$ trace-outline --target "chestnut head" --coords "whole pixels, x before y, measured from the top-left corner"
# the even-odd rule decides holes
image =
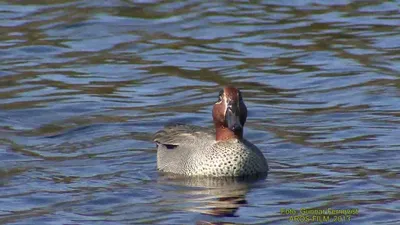
[[[218,101],[214,104],[213,111],[213,120],[216,128],[227,128],[238,136],[241,136],[243,132],[243,128],[246,121],[247,115],[247,109],[242,97],[241,91],[232,86],[227,86],[222,89],[219,94]]]

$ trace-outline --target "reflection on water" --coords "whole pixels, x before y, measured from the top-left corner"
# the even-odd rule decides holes
[[[230,1],[213,3],[197,1],[62,1],[21,0],[1,3],[0,19],[0,153],[0,223],[17,224],[219,224],[227,223],[246,224],[288,224],[289,217],[280,213],[281,208],[357,208],[360,213],[352,218],[349,224],[399,224],[399,133],[399,60],[400,36],[397,1]],[[270,171],[268,177],[255,181],[202,180],[167,178],[156,171],[156,150],[150,136],[167,123],[180,122],[211,127],[211,108],[221,87],[230,83],[241,88],[249,111],[245,137],[258,146],[269,161]]]
[[[173,191],[182,195],[182,202],[178,203],[183,206],[185,201],[196,205],[190,205],[184,210],[221,217],[234,217],[236,212],[241,206],[245,206],[247,204],[246,195],[251,188],[251,186],[265,179],[267,177],[249,177],[235,178],[225,177],[221,178],[205,177],[206,178],[198,177],[185,177],[175,176],[171,174],[164,174],[158,179],[159,184],[176,186],[177,188]]]

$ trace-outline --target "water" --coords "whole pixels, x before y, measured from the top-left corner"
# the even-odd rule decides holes
[[[280,209],[356,209],[358,213],[342,224],[400,224],[399,166],[400,104],[399,97],[400,9],[398,1],[261,1],[250,3],[244,1],[208,3],[201,1],[55,1],[4,1],[0,6],[0,178],[0,224],[209,224],[217,222],[231,222],[241,224],[305,224],[300,221],[290,221],[290,215],[282,214]],[[172,179],[156,172],[156,151],[150,137],[166,123],[179,122],[211,127],[211,109],[221,87],[232,83],[241,88],[249,111],[245,136],[259,147],[267,157],[271,171],[266,179],[254,180],[230,180]],[[323,220],[312,224],[326,224]]]

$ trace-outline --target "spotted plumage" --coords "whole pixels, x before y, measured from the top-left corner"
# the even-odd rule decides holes
[[[266,174],[268,170],[268,165],[266,159],[258,148],[243,138],[243,128],[247,115],[247,110],[242,99],[241,93],[235,87],[225,87],[219,100],[215,103],[213,111],[213,117],[215,130],[196,126],[184,125],[178,125],[168,126],[154,135],[154,140],[157,144],[157,167],[160,171],[189,176],[229,177],[246,176],[261,174]]]

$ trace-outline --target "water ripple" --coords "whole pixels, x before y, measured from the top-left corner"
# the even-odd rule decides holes
[[[399,154],[399,113],[398,51],[400,47],[398,21],[399,4],[395,1],[377,2],[347,1],[259,1],[255,2],[147,1],[59,1],[50,2],[36,1],[7,1],[1,5],[0,16],[2,22],[0,42],[0,205],[0,223],[17,224],[119,224],[124,223],[185,224],[189,223],[210,224],[221,222],[244,224],[288,224],[291,216],[280,213],[282,208],[342,209],[355,208],[360,212],[352,217],[348,224],[398,224]],[[231,84],[241,87],[249,111],[245,136],[257,145],[268,158],[271,170],[267,178],[252,180],[175,179],[156,172],[156,149],[151,141],[153,133],[167,123],[181,122],[212,127],[211,110],[221,86]]]

